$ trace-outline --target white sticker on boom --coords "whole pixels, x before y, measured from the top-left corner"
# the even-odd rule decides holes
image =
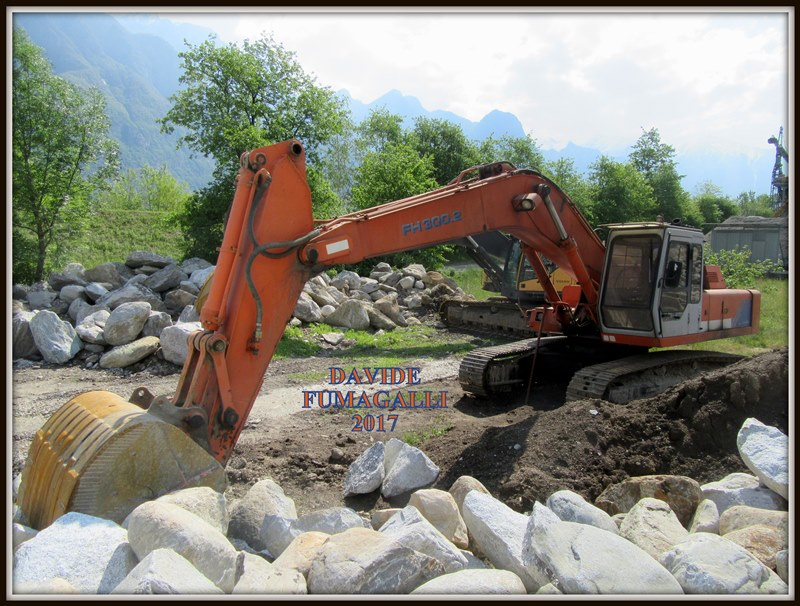
[[[347,240],[341,240],[343,241],[334,242],[326,245],[326,250],[328,255],[331,255],[340,252],[348,250],[349,246]]]

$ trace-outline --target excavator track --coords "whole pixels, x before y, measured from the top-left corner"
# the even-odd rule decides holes
[[[459,368],[459,380],[464,390],[480,398],[485,398],[510,391],[526,382],[529,378],[523,370],[528,367],[524,363],[525,358],[532,357],[537,350],[537,346],[541,350],[557,342],[566,341],[566,336],[553,336],[518,341],[474,350],[463,359]]]
[[[632,356],[588,366],[575,373],[567,388],[567,401],[598,398],[617,403],[625,403],[633,400],[652,396],[662,392],[667,388],[686,380],[702,372],[722,367],[740,360],[743,356],[707,351],[681,350],[666,350]]]
[[[441,304],[440,313],[442,320],[448,327],[469,330],[490,332],[495,335],[505,335],[529,337],[534,333],[529,325],[525,310],[518,304],[510,300],[497,298],[479,301],[447,300]]]

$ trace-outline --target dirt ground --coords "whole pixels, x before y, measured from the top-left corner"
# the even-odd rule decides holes
[[[227,468],[230,498],[241,496],[254,482],[271,476],[295,501],[299,514],[326,507],[346,505],[364,513],[390,506],[404,506],[407,495],[385,501],[377,492],[344,500],[342,493],[347,466],[373,442],[408,437],[442,469],[434,487],[446,489],[461,475],[472,475],[515,510],[525,512],[558,489],[572,489],[592,501],[608,485],[632,476],[658,473],[688,475],[704,484],[735,471],[747,471],[736,450],[736,434],[745,418],[753,416],[788,433],[788,350],[772,351],[678,385],[658,397],[618,405],[596,399],[564,403],[567,377],[552,373],[534,385],[527,405],[523,393],[486,403],[463,393],[457,378],[460,356],[414,360],[409,366],[418,367],[421,384],[412,389],[446,392],[446,409],[398,409],[394,431],[390,431],[389,411],[303,408],[303,390],[346,389],[328,384],[331,366],[349,372],[364,365],[332,347],[311,358],[274,360]],[[138,386],[146,386],[156,395],[172,393],[178,381],[179,368],[156,360],[133,370],[87,370],[78,365],[56,366],[36,362],[32,368],[13,369],[13,474],[22,469],[32,435],[48,416],[74,395],[94,389],[106,389],[127,398]],[[384,431],[354,431],[353,413],[383,414]]]

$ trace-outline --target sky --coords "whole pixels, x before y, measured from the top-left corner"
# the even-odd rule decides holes
[[[773,152],[765,141],[783,125],[786,147],[790,141],[788,91],[793,89],[793,35],[789,9],[777,10],[736,8],[736,12],[635,12],[631,9],[590,13],[522,9],[488,12],[483,9],[401,12],[378,11],[334,12],[169,13],[162,17],[211,29],[226,43],[258,38],[263,33],[271,33],[321,85],[347,90],[355,98],[368,104],[394,88],[419,99],[427,110],[448,110],[476,122],[493,109],[514,113],[542,148],[560,149],[570,142],[612,153],[631,146],[646,129],[657,127],[663,141],[683,152],[745,153],[750,158]]]

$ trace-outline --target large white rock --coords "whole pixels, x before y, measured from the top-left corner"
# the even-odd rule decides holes
[[[562,520],[591,525],[618,535],[618,528],[616,524],[606,512],[587,502],[581,495],[569,490],[561,490],[549,495],[545,505]]]
[[[720,517],[715,502],[709,499],[705,499],[698,504],[688,529],[690,533],[703,532],[719,534],[720,522]]]
[[[202,288],[202,287],[208,278],[213,275],[214,270],[216,266],[208,266],[208,267],[197,269],[190,274],[190,280],[198,289]]]
[[[282,524],[284,520],[298,518],[294,501],[284,493],[283,489],[271,479],[265,479],[259,481],[250,488],[245,496],[233,503],[230,508],[230,520],[228,528],[228,536],[243,540],[257,550],[264,550],[266,546],[260,537],[262,531],[267,531],[272,523]]]
[[[165,312],[152,311],[149,316],[142,330],[142,336],[153,336],[160,337],[160,335],[165,328],[172,325],[173,323],[170,315]]]
[[[376,530],[379,530],[390,518],[401,510],[401,508],[388,508],[374,511],[371,517],[371,527]]]
[[[387,443],[384,456],[385,474],[381,491],[384,497],[389,498],[431,484],[438,476],[440,469],[420,450],[392,437]]]
[[[54,364],[62,364],[72,359],[82,348],[82,343],[72,325],[61,320],[54,312],[47,310],[41,310],[28,323],[36,346],[45,361]]]
[[[142,330],[151,312],[150,303],[138,301],[121,304],[112,311],[106,321],[104,329],[104,338],[109,345],[122,345],[134,341]]]
[[[361,282],[360,277],[357,273],[349,270],[343,270],[331,280],[330,285],[337,289],[342,290],[348,289],[349,290],[355,290],[359,288]]]
[[[540,578],[544,577],[564,594],[682,594],[680,585],[658,562],[637,546],[621,537],[590,525],[563,521],[537,501],[529,519],[524,542],[523,557],[533,574]]]
[[[306,579],[312,563],[317,556],[323,545],[331,535],[322,532],[310,531],[298,535],[280,555],[274,560],[273,565],[277,568],[285,568],[299,571]]]
[[[519,577],[510,571],[493,569],[467,569],[443,575],[430,580],[410,593],[415,594],[451,594],[470,595],[493,594],[500,595],[523,594],[527,593],[525,586]]]
[[[638,502],[627,514],[619,529],[619,534],[641,548],[653,557],[657,559],[661,553],[686,539],[689,533],[681,524],[666,502],[654,498],[646,497]]]
[[[20,545],[14,554],[13,581],[15,591],[36,592],[39,585],[46,585],[55,579],[62,579],[74,587],[77,592],[87,594],[108,594],[136,567],[137,558],[128,542],[128,536],[124,528],[111,521],[75,512],[69,512],[39,532],[36,536]]]
[[[30,329],[30,322],[36,312],[25,311],[21,311],[14,314],[12,318],[12,327],[13,359],[38,357],[39,352]]]
[[[238,579],[232,593],[237,594],[291,594],[295,595],[307,593],[306,581],[303,575],[296,570],[285,568],[278,568],[269,563],[260,556],[242,551]]]
[[[101,356],[99,362],[100,368],[124,368],[142,360],[157,351],[160,342],[158,337],[152,336],[140,338],[128,343],[114,347]]]
[[[104,327],[110,315],[109,310],[101,309],[86,316],[76,325],[75,329],[80,338],[84,341],[88,343],[103,345],[107,344],[104,335]]]
[[[741,457],[746,466],[756,475],[763,484],[784,498],[788,499],[789,478],[788,457],[789,448],[788,437],[778,429],[764,424],[754,418],[747,418],[737,436],[737,446]]]
[[[760,484],[758,478],[750,474],[744,473],[733,473],[718,481],[702,485],[702,490],[704,497],[715,502],[721,517],[728,508],[738,505],[745,505],[758,508],[784,511],[788,509],[788,504],[780,495]]]
[[[164,548],[154,550],[144,557],[128,575],[113,589],[112,594],[222,594],[223,592],[185,558],[173,550]]]
[[[366,303],[355,299],[347,299],[341,303],[333,313],[326,317],[326,323],[332,326],[335,326],[359,330],[366,330],[371,325]]]
[[[308,591],[313,594],[407,594],[427,581],[444,573],[442,565],[434,559],[409,548],[383,533],[364,528],[354,528],[330,537],[322,547],[318,556],[312,563],[308,576]]]
[[[764,525],[772,527],[788,539],[789,521],[789,511],[784,511],[770,510],[746,506],[734,506],[726,510],[723,515],[719,517],[718,533],[722,535],[751,526],[758,525]]]
[[[376,442],[362,453],[348,468],[344,482],[344,497],[358,494],[367,494],[380,488],[385,475],[384,464],[384,442]]]
[[[466,525],[460,513],[454,498],[449,492],[437,489],[420,489],[411,494],[408,504],[417,508],[420,513],[427,520],[450,541],[460,548],[467,549],[468,545],[468,535]]]
[[[302,321],[308,323],[320,322],[322,319],[322,314],[319,306],[306,292],[301,292],[292,315]]]
[[[776,570],[776,554],[780,551],[788,548],[788,538],[784,536],[776,529],[770,526],[758,524],[739,529],[722,535],[725,538],[743,547],[771,570]]]
[[[12,546],[14,550],[23,543],[35,537],[38,533],[38,531],[21,523],[13,522],[12,525]]]
[[[461,513],[463,514],[463,501],[469,491],[473,490],[477,490],[482,493],[489,495],[490,493],[488,489],[478,480],[471,476],[465,475],[459,477],[451,486],[448,492],[452,495]]]
[[[788,550],[785,549],[780,551],[776,555],[776,571],[779,576],[781,580],[788,584],[789,581],[788,560],[789,559]]]
[[[152,309],[159,311],[164,311],[165,307],[160,295],[143,285],[135,282],[129,283],[119,289],[110,291],[96,300],[96,305],[104,305],[113,310],[123,304],[130,302],[146,302],[150,304]],[[143,280],[147,278],[143,276],[136,276]]]
[[[155,549],[164,548],[171,549],[185,558],[224,592],[229,593],[233,590],[236,577],[237,551],[222,533],[196,515],[172,503],[153,501],[142,503],[128,516],[128,537],[131,546],[140,560]]]
[[[744,594],[787,593],[787,586],[779,577],[745,549],[722,537],[708,533],[694,533],[687,540],[661,555],[659,561],[675,576],[686,594]]]
[[[163,354],[166,360],[180,366],[184,365],[188,352],[188,339],[192,333],[202,328],[200,322],[189,322],[185,323],[178,323],[163,329],[160,336],[160,341]]]
[[[159,497],[157,501],[174,504],[200,517],[223,534],[227,534],[229,519],[225,497],[222,493],[216,491],[209,487],[192,487],[172,492]]]
[[[414,506],[409,505],[393,516],[381,527],[380,532],[390,536],[402,544],[421,553],[431,556],[443,565],[446,572],[454,572],[466,568],[468,564],[467,559],[454,544],[450,541],[426,519],[421,514]]]
[[[331,535],[343,532],[350,528],[365,528],[368,524],[353,510],[346,507],[334,507],[308,513],[296,519],[283,519],[286,521],[275,521],[266,519],[260,533],[261,541],[272,556],[277,557],[285,550],[294,539],[305,532],[314,531],[326,533]]]
[[[480,552],[497,568],[508,570],[518,575],[522,580],[528,592],[534,592],[548,580],[542,575],[536,575],[529,570],[522,557],[522,549],[528,521],[528,517],[513,510],[500,501],[489,495],[474,490],[467,493],[463,503],[462,514],[473,541]]]

